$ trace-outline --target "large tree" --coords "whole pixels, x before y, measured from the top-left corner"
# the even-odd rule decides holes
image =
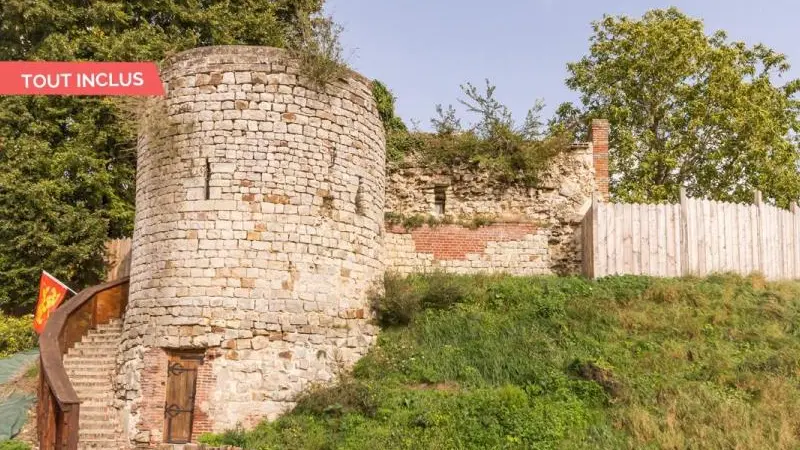
[[[0,97],[0,309],[19,312],[29,309],[35,300],[38,273],[44,268],[78,289],[97,282],[102,276],[104,264],[104,243],[108,238],[128,236],[132,230],[135,160],[134,126],[117,101],[107,98],[66,97]],[[0,4],[0,60],[36,60],[157,61],[171,53],[202,45],[245,44],[287,47],[305,35],[312,16],[319,13],[324,0],[151,0],[147,1],[3,0]]]
[[[641,19],[607,16],[593,25],[589,54],[577,62],[569,64],[567,85],[581,94],[582,106],[577,109],[565,104],[560,110],[562,117],[609,118],[612,127],[610,161],[612,195],[623,201],[676,201],[681,185],[692,195],[730,201],[751,201],[755,188],[763,191],[766,197],[785,207],[800,196],[800,176],[798,172],[798,122],[800,81],[782,79],[790,67],[785,56],[761,44],[752,46],[728,40],[724,31],[706,35],[703,23],[672,9],[648,11]]]

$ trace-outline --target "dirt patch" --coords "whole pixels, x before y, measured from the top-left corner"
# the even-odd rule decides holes
[[[588,362],[579,362],[575,363],[573,368],[578,376],[583,379],[596,382],[613,398],[618,398],[622,396],[623,390],[622,384],[615,377],[611,370],[601,367],[590,361]]]

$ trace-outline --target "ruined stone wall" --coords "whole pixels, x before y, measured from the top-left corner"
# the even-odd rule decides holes
[[[318,89],[298,75],[298,65],[282,50],[257,47],[210,47],[187,51],[169,59],[162,72],[167,96],[147,103],[138,142],[137,203],[133,243],[129,305],[125,317],[119,374],[116,381],[118,402],[129,438],[146,447],[162,442],[167,354],[172,350],[193,349],[205,354],[196,404],[198,430],[220,431],[241,424],[249,426],[264,418],[275,418],[308,383],[332,379],[338,365],[348,365],[366,353],[375,331],[368,323],[368,290],[381,280],[384,269],[381,251],[385,185],[385,152],[383,131],[368,81],[353,72]]]
[[[421,167],[393,168],[387,179],[386,210],[398,221],[416,215],[437,215],[435,201],[437,185],[444,193],[444,214],[438,218],[452,224],[405,228],[400,225],[387,226],[385,249],[387,269],[405,273],[438,270],[460,273],[505,272],[519,275],[579,273],[581,265],[581,248],[580,223],[591,203],[591,197],[596,188],[592,144],[574,145],[555,157],[537,185],[529,188],[521,185],[507,185],[492,179],[488,173],[464,168],[449,168],[438,170]]]

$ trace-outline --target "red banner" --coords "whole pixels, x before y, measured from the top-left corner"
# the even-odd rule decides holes
[[[40,335],[43,331],[48,319],[51,314],[59,305],[63,300],[68,289],[63,284],[46,272],[43,272],[40,279],[40,283],[39,294],[34,319],[33,328]]]
[[[0,95],[82,95],[105,96],[155,96],[164,94],[164,89],[155,62],[47,62],[7,61],[0,63]]]

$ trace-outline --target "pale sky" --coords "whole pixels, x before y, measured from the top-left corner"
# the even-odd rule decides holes
[[[428,128],[436,104],[456,104],[460,94],[459,85],[468,81],[482,84],[487,77],[497,86],[496,96],[510,107],[516,116],[521,118],[538,97],[546,102],[545,116],[546,120],[561,102],[577,100],[577,95],[565,86],[566,62],[576,61],[588,52],[591,23],[606,14],[640,17],[648,9],[676,6],[688,15],[703,19],[708,33],[721,29],[727,31],[730,39],[741,40],[751,45],[760,42],[786,54],[794,65],[790,75],[800,78],[800,0],[693,0],[672,1],[640,0],[493,0],[327,0],[326,12],[345,28],[342,38],[349,65],[366,76],[384,81],[396,95],[398,113],[408,124],[412,118],[420,121],[422,128]]]

